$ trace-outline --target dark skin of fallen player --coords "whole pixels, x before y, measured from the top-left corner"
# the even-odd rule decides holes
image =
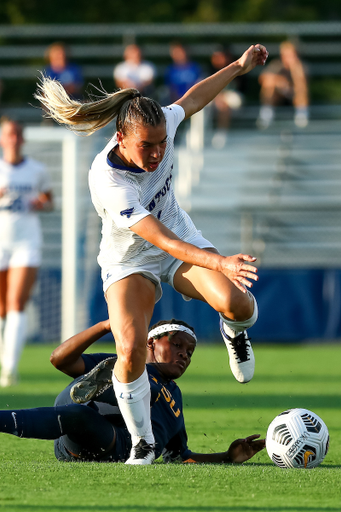
[[[162,376],[167,380],[175,380],[182,376],[190,364],[196,344],[192,336],[182,331],[177,331],[172,334],[168,334],[158,339],[152,338],[148,339],[147,346],[146,363],[154,364]],[[97,324],[70,338],[56,348],[50,358],[51,363],[59,370],[73,378],[83,375],[85,371],[85,365],[82,356],[83,352],[96,341],[111,331],[109,320],[97,323]],[[259,439],[260,435],[257,434],[233,441],[226,452],[205,454],[192,452],[191,461],[205,463],[242,463],[248,460],[265,447],[265,439]]]

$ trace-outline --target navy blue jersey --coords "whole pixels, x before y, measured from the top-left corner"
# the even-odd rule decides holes
[[[183,412],[182,397],[180,389],[174,381],[170,380],[165,380],[154,365],[146,364],[151,390],[151,420],[156,444],[155,449],[156,459],[162,454],[165,461],[169,462],[177,460],[186,460],[190,458],[191,452],[188,448],[187,443],[187,435],[184,421]],[[94,401],[90,401],[86,405],[95,409],[111,421],[116,429],[122,428],[126,429],[121,415],[118,408],[115,394],[112,387],[110,387]],[[95,354],[82,354],[85,365],[85,373],[87,373],[100,362],[109,357],[113,357],[114,354],[99,353]],[[79,378],[69,384],[58,396],[54,405],[65,405],[73,403],[70,397],[70,389]],[[124,435],[123,440],[127,439],[129,444],[129,436]],[[130,446],[126,445],[126,452],[129,453]],[[120,450],[122,453],[122,446]]]

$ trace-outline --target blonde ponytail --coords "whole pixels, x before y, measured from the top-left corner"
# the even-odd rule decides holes
[[[72,99],[67,93],[61,83],[43,75],[38,86],[34,97],[41,103],[47,117],[54,119],[57,123],[67,126],[74,132],[81,135],[89,135],[109,124],[118,114],[123,104],[129,100],[141,95],[136,89],[123,89],[111,94],[103,90],[100,91],[102,96],[98,99],[85,102]]]

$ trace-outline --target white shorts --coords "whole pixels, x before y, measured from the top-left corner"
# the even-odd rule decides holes
[[[9,268],[28,267],[39,267],[41,263],[41,252],[40,248],[34,247],[27,245],[22,244],[22,245],[19,244],[12,248],[12,249],[0,247],[0,272]]]
[[[135,267],[122,264],[114,264],[108,267],[102,269],[103,290],[105,294],[110,285],[132,274],[140,274],[154,283],[156,287],[155,303],[161,299],[162,295],[162,291],[161,282],[165,282],[169,284],[174,288],[173,282],[174,276],[179,267],[183,264],[183,261],[177,259],[172,256],[170,256],[160,261],[156,261]],[[212,243],[207,240],[202,236],[199,230],[197,236],[188,242],[200,248],[215,248]],[[192,298],[183,295],[184,300],[190,301]]]

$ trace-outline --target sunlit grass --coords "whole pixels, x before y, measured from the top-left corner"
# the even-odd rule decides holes
[[[314,470],[283,470],[274,466],[264,451],[242,466],[220,465],[165,465],[159,462],[150,467],[128,467],[122,464],[76,463],[61,463],[55,460],[52,441],[25,440],[4,434],[0,434],[0,509],[11,511],[107,511],[115,510],[124,512],[229,511],[341,511],[341,409],[340,374],[341,346],[255,346],[256,370],[254,379],[246,385],[241,385],[235,381],[229,370],[226,349],[221,345],[199,345],[188,372],[178,381],[184,395],[184,410],[190,446],[194,451],[225,451],[233,439],[256,433],[265,436],[268,425],[279,412],[292,407],[304,407],[312,410],[324,419],[329,429],[331,438],[330,450],[323,464]],[[68,377],[56,371],[49,363],[49,355],[53,347],[33,345],[26,347],[21,364],[21,380],[19,386],[0,390],[0,408],[21,408],[53,405],[54,398],[69,381]],[[96,351],[110,352],[112,345],[97,345]]]

